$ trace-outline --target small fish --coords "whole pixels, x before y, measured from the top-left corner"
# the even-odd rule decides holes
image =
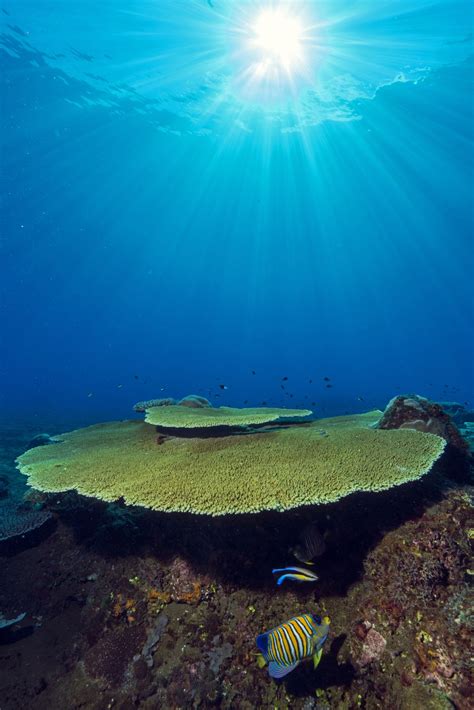
[[[326,388],[331,388],[334,386],[331,384],[326,384]]]
[[[280,386],[282,390],[285,390],[285,386],[281,384]]]
[[[91,392],[89,392],[87,396],[89,398],[93,397],[93,393]]]
[[[306,564],[312,564],[313,559],[324,554],[326,547],[325,537],[321,533],[316,523],[311,523],[304,528],[301,536],[301,540],[300,544],[296,545],[291,551],[298,560]],[[327,432],[323,430],[319,430],[319,434],[322,436],[328,436]]]
[[[123,384],[119,384],[118,383],[117,388],[123,388]]]
[[[360,401],[364,401],[364,398],[359,396],[358,398],[357,396],[357,400]]]
[[[219,388],[222,390],[226,390],[229,388],[224,384],[219,384]]]
[[[139,378],[139,376],[137,375],[135,375],[133,376],[135,380],[138,380]]]
[[[254,370],[252,370],[252,375],[256,375],[256,371]]]
[[[263,668],[267,663],[269,675],[273,678],[282,678],[292,671],[305,659],[313,658],[314,669],[318,666],[322,653],[322,648],[329,634],[330,618],[311,614],[303,614],[292,618],[271,630],[257,636],[256,643],[260,652],[257,658],[258,665]]]
[[[285,568],[277,568],[272,570],[272,574],[279,574],[277,581],[277,585],[280,586],[286,579],[290,579],[301,582],[316,582],[319,578],[315,573],[307,569],[299,567],[289,567]],[[282,572],[285,573],[280,575]]]
[[[286,377],[285,375],[283,378],[282,376],[282,381],[287,381],[288,379],[287,375]]]
[[[262,406],[266,406],[267,405],[267,401],[262,401],[261,404]]]
[[[309,384],[312,384],[313,382],[313,381],[311,378],[309,381]]]
[[[323,378],[324,381],[329,382],[330,380],[330,378],[326,376]]]

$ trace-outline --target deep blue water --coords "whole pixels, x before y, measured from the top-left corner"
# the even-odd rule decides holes
[[[317,414],[359,411],[383,404],[400,391],[473,403],[473,75],[472,4],[464,0],[346,0],[285,2],[286,11],[303,17],[305,65],[287,75],[256,80],[252,74],[255,58],[248,49],[253,20],[270,2],[226,0],[144,0],[4,0],[1,16],[1,177],[0,386],[2,415],[88,421],[127,417],[135,400],[165,395],[206,394],[217,404],[260,403],[314,406]]]

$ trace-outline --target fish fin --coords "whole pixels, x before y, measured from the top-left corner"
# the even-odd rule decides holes
[[[256,657],[258,667],[262,669],[263,668],[267,665],[267,662],[264,657],[263,654],[257,654],[257,659]]]
[[[266,656],[268,652],[268,640],[269,632],[265,632],[257,636],[256,640],[256,644],[263,656]]]
[[[313,655],[313,667],[315,670],[318,666],[320,662],[322,655],[322,648],[318,649],[320,650],[315,651],[315,653]]]
[[[300,574],[289,573],[281,576],[277,581],[277,585],[280,586],[285,579],[291,579],[297,582],[309,582],[316,581],[317,578],[312,577]]]
[[[282,665],[275,661],[270,661],[268,668],[269,675],[273,678],[277,679],[285,676],[295,669],[298,665],[300,661],[297,661],[291,665],[287,666]]]

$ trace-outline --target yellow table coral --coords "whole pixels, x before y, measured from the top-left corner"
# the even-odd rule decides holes
[[[289,509],[305,505],[335,501],[355,491],[378,491],[422,477],[444,450],[445,441],[437,436],[410,430],[378,430],[371,427],[381,413],[375,412],[364,415],[319,420],[307,426],[283,428],[268,432],[204,438],[170,438],[157,446],[155,430],[146,423],[131,421],[106,423],[74,431],[59,437],[62,442],[32,449],[20,456],[17,462],[21,472],[28,476],[30,485],[43,491],[56,492],[74,489],[83,494],[107,501],[123,498],[126,503],[163,511],[178,511],[215,515]]]
[[[220,426],[247,426],[263,424],[282,419],[308,416],[312,414],[312,410],[298,409],[270,408],[263,407],[257,408],[235,408],[222,406],[218,408],[205,407],[201,408],[192,408],[188,406],[175,405],[163,407],[150,407],[146,409],[145,421],[150,424],[168,428],[206,428]]]

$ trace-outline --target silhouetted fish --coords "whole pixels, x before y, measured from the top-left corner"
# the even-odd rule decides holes
[[[326,544],[324,538],[319,529],[316,523],[311,523],[304,528],[301,536],[301,540],[300,544],[296,545],[291,551],[297,559],[301,562],[308,564],[315,558],[321,556],[326,551]],[[321,434],[326,436],[326,431]]]
[[[330,380],[330,378],[326,376],[323,378],[324,381],[329,382]]]

